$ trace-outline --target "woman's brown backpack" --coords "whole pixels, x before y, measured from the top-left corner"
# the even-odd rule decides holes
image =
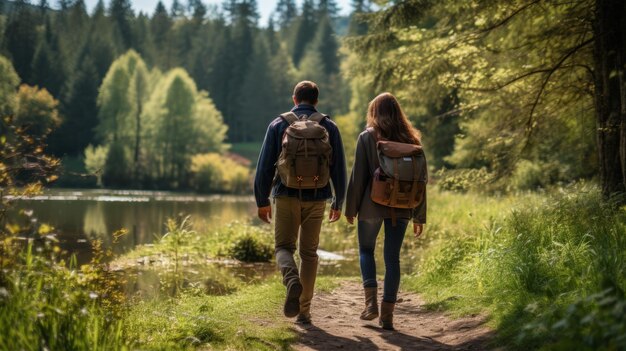
[[[422,201],[427,179],[427,163],[421,145],[403,143],[384,140],[380,140],[373,128],[368,128],[368,132],[376,139],[378,158],[380,166],[376,170],[373,177],[370,197],[373,202],[392,208],[412,209],[417,207]]]

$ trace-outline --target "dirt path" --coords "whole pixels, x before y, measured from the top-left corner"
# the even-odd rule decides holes
[[[397,331],[386,331],[379,328],[378,321],[363,321],[357,318],[364,304],[360,284],[353,282],[346,282],[332,292],[317,294],[314,298],[312,306],[313,324],[308,326],[295,326],[301,340],[295,346],[295,350],[349,350],[367,351],[377,350],[486,350],[486,342],[490,337],[492,332],[483,325],[483,319],[479,317],[470,317],[458,319],[451,319],[440,312],[424,310],[423,302],[418,295],[400,292],[393,323]]]

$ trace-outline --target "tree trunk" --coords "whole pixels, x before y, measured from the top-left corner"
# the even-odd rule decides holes
[[[626,1],[622,1],[621,8],[617,8],[619,15],[618,23],[620,23],[619,32],[621,36],[620,47],[621,45],[621,51],[619,51],[619,81],[621,94],[621,118],[620,151],[623,181],[624,186],[626,187]]]
[[[623,166],[625,154],[626,141],[622,140],[626,135],[626,122],[624,116],[624,108],[622,101],[622,93],[620,75],[622,65],[620,61],[622,51],[621,28],[620,19],[624,17],[623,12],[623,5],[621,0],[596,0],[596,5],[594,23],[594,36],[595,102],[597,121],[597,138],[602,189],[602,194],[607,198],[619,193],[623,193],[625,189]]]
[[[134,162],[134,185],[139,187],[140,167],[140,152],[141,130],[141,123],[142,103],[139,97],[137,102],[136,123],[135,139]]]

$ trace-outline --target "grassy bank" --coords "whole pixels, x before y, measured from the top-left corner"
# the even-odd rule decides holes
[[[132,306],[125,320],[127,337],[145,350],[180,350],[193,349],[197,347],[221,350],[290,350],[289,345],[295,341],[296,334],[293,328],[293,322],[280,316],[284,295],[284,289],[277,275],[267,283],[248,286],[233,294],[224,296],[208,296],[201,291],[189,289],[175,297],[154,299],[149,301],[140,301]],[[321,276],[316,285],[317,291],[330,291],[337,285],[336,279]]]
[[[289,320],[280,317],[285,292],[275,267],[270,263],[241,264],[240,261],[267,261],[271,254],[272,238],[270,226],[255,227],[244,223],[232,223],[212,232],[194,232],[186,220],[168,222],[169,233],[152,244],[141,246],[113,261],[112,266],[135,272],[156,271],[158,284],[150,287],[154,293],[119,295],[127,277],[111,272],[102,260],[107,254],[96,245],[98,260],[81,268],[63,261],[49,228],[41,231],[30,246],[3,240],[0,282],[0,349],[59,349],[61,344],[79,350],[117,349],[168,350],[204,349],[245,350],[287,350],[296,337]],[[479,313],[487,315],[505,349],[599,349],[614,350],[626,348],[626,256],[626,210],[602,202],[596,188],[579,186],[549,194],[518,194],[514,196],[490,196],[432,191],[429,201],[429,222],[424,237],[416,241],[410,234],[406,237],[402,259],[418,272],[403,277],[402,288],[420,292],[432,308],[443,308],[455,314]],[[320,247],[354,258],[357,254],[355,227],[342,223],[324,226]],[[358,270],[351,269],[318,278],[317,290],[331,290],[339,281],[359,274]],[[242,277],[241,266],[254,278]]]
[[[433,308],[445,308],[458,313],[485,313],[490,316],[492,325],[497,329],[500,343],[505,344],[510,348],[558,350],[575,349],[599,349],[614,350],[626,348],[626,240],[626,211],[603,202],[596,188],[579,186],[543,197],[531,197],[490,218],[486,224],[471,223],[472,214],[479,208],[491,212],[490,206],[479,205],[465,196],[459,197],[454,210],[460,216],[444,227],[457,229],[435,235],[427,250],[419,273],[405,279],[404,287],[423,293]],[[441,216],[431,212],[431,219]]]

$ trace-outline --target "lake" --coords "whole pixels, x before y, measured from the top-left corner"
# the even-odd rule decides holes
[[[54,227],[63,248],[77,254],[79,263],[89,259],[89,241],[95,239],[100,239],[106,247],[112,247],[115,253],[123,253],[136,245],[150,243],[165,233],[164,224],[168,218],[180,215],[191,215],[195,230],[211,230],[235,220],[259,223],[256,217],[256,206],[252,196],[201,195],[159,191],[51,189],[41,195],[15,202],[17,210],[33,211],[32,217],[42,223],[46,223]],[[112,233],[123,228],[128,230],[128,234],[122,237],[119,243],[112,245]]]
[[[54,227],[62,248],[75,255],[79,264],[87,262],[91,259],[90,240],[100,239],[105,247],[111,247],[116,254],[127,252],[136,245],[152,243],[165,233],[165,223],[168,218],[190,214],[195,231],[208,232],[219,228],[233,221],[249,222],[255,225],[264,225],[256,216],[256,206],[253,196],[205,195],[159,191],[59,189],[48,189],[43,194],[14,202],[16,206],[12,211],[33,211],[32,218]],[[320,241],[320,274],[343,275],[354,276],[360,273],[358,263],[358,245],[354,226],[347,226],[343,217],[340,222],[330,226],[325,219]],[[274,264],[251,266],[220,266],[220,268],[249,280],[261,279],[276,272]],[[404,273],[414,273],[418,259],[415,243],[409,239],[403,249],[402,268]],[[145,284],[140,284],[143,278],[131,279],[132,284],[158,286],[158,279],[153,274],[143,272],[144,277],[148,277]],[[121,237],[120,241],[113,245],[113,233],[123,228],[128,230],[128,234]],[[382,234],[378,246],[379,274],[383,272],[382,247]],[[136,291],[138,287],[132,287],[130,291]],[[337,252],[343,256],[333,255]]]

